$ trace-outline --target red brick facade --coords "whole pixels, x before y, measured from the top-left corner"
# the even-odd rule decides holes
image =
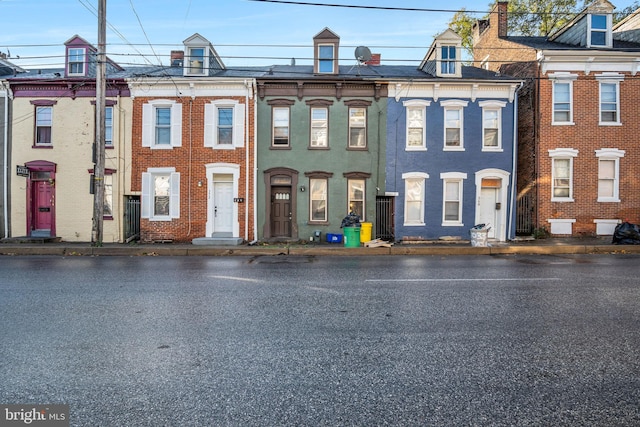
[[[254,107],[253,101],[250,97],[245,119],[250,126],[245,126],[245,142],[243,146],[222,150],[204,146],[205,112],[205,105],[219,98],[209,97],[198,97],[166,98],[182,104],[182,146],[169,149],[153,149],[142,146],[143,112],[143,105],[157,98],[136,97],[133,104],[132,146],[132,192],[142,192],[142,175],[149,168],[173,167],[180,175],[180,216],[169,221],[151,221],[147,218],[141,218],[141,241],[161,241],[190,242],[192,239],[205,236],[209,193],[205,165],[216,163],[225,163],[239,165],[238,193],[235,197],[245,199],[237,207],[240,237],[247,241],[254,240],[254,168],[254,131],[253,127]],[[224,96],[223,99],[236,101],[244,106],[247,101],[245,97]]]
[[[550,64],[554,71],[545,70],[545,58],[539,59],[542,50],[519,43],[523,38],[508,38],[505,30],[499,35],[499,28],[504,26],[503,22],[498,23],[499,18],[506,16],[506,2],[499,2],[487,21],[480,22],[475,26],[474,65],[479,66],[483,63],[489,68],[511,76],[523,78],[526,82],[518,94],[518,198],[529,197],[531,210],[531,229],[553,229],[550,220],[565,220],[570,222],[570,234],[575,235],[593,235],[597,233],[596,219],[640,222],[640,183],[639,176],[640,145],[637,141],[640,137],[640,109],[635,94],[640,93],[640,81],[626,65],[617,66],[620,60],[613,51],[609,59],[600,52],[597,65],[590,71],[588,49],[577,47],[575,51],[583,55],[565,56],[566,66],[560,59]],[[562,148],[577,150],[577,156],[573,158],[573,201],[560,202],[552,201],[552,159],[548,151]],[[598,202],[598,158],[595,151],[603,149],[625,150],[619,161],[619,202]],[[560,71],[574,75],[572,90],[573,125],[553,125],[553,83],[549,76]],[[600,86],[597,76],[615,72],[620,80],[619,101],[620,123],[603,125],[599,122],[600,106]],[[628,64],[637,58],[622,57]]]

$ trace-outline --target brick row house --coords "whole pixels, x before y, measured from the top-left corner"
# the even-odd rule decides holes
[[[515,100],[521,81],[475,67],[463,66],[460,60],[462,49],[462,38],[450,29],[436,37],[419,68],[411,70],[404,70],[389,82],[386,170],[386,195],[393,197],[395,205],[395,235],[397,240],[412,240],[437,239],[444,236],[460,239],[470,239],[470,228],[484,223],[489,238],[502,241],[515,237],[514,189],[515,185]]]
[[[197,33],[183,41],[184,50],[172,52],[171,66],[135,70],[136,75],[128,79],[133,101],[132,140],[132,193],[141,196],[140,238],[144,241],[190,241],[196,244],[235,244],[256,239],[254,212],[254,175],[255,161],[253,128],[255,107],[254,82],[250,72],[228,70],[209,41]]]
[[[49,238],[55,237],[68,241],[91,241],[92,219],[94,199],[91,188],[94,161],[96,74],[96,48],[77,35],[65,43],[65,68],[18,73],[5,80],[11,99],[11,130],[9,203],[10,235]],[[107,65],[106,118],[105,203],[103,233],[103,242],[119,242],[123,240],[123,199],[117,195],[124,194],[129,185],[127,172],[131,137],[130,103],[129,90],[123,74],[124,69],[108,59]]]
[[[497,2],[488,20],[478,21],[474,28],[474,60],[476,65],[521,78],[526,82],[519,95],[518,152],[518,231],[526,233],[545,229],[553,235],[610,235],[621,221],[640,223],[640,183],[637,179],[639,159],[640,111],[636,96],[640,91],[640,80],[637,75],[640,61],[640,23],[636,12],[614,27],[612,19],[613,4],[605,0],[598,0],[590,4],[563,27],[546,37],[509,36],[507,2]]]

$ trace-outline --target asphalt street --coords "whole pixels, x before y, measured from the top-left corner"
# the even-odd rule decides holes
[[[26,256],[0,257],[0,403],[69,404],[71,426],[414,426],[505,425],[514,426],[609,426],[640,425],[640,305],[639,255],[548,255],[352,257],[277,256],[233,257],[92,257]]]

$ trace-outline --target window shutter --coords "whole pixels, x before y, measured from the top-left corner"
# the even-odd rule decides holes
[[[144,172],[142,174],[142,184],[141,207],[141,218],[150,218],[151,214],[152,198],[151,192],[152,190],[152,174]]]
[[[204,147],[213,147],[215,144],[215,134],[216,136],[215,127],[215,119],[216,109],[215,105],[211,104],[205,104],[205,117],[204,140]]]
[[[142,130],[142,147],[150,147],[153,145],[152,142],[154,138],[153,125],[153,106],[150,104],[143,104]]]
[[[180,218],[180,174],[176,172],[171,173],[171,179],[170,188],[171,193],[170,198],[170,214],[171,218]]]
[[[171,143],[172,147],[182,147],[182,104],[177,103],[171,106]]]
[[[244,145],[245,114],[245,104],[237,103],[234,108],[234,114],[233,121],[234,119],[233,132],[233,142],[235,147],[243,147]]]

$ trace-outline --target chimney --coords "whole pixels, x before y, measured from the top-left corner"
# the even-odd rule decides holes
[[[365,61],[365,64],[369,66],[379,66],[381,62],[381,54],[377,53],[372,53],[371,55],[371,59],[367,61]]]
[[[180,67],[183,65],[184,57],[184,51],[180,50],[173,50],[171,51],[170,60],[170,66],[173,67]]]
[[[498,38],[506,38],[508,30],[508,16],[507,12],[508,2],[504,1],[497,1],[498,25]]]

